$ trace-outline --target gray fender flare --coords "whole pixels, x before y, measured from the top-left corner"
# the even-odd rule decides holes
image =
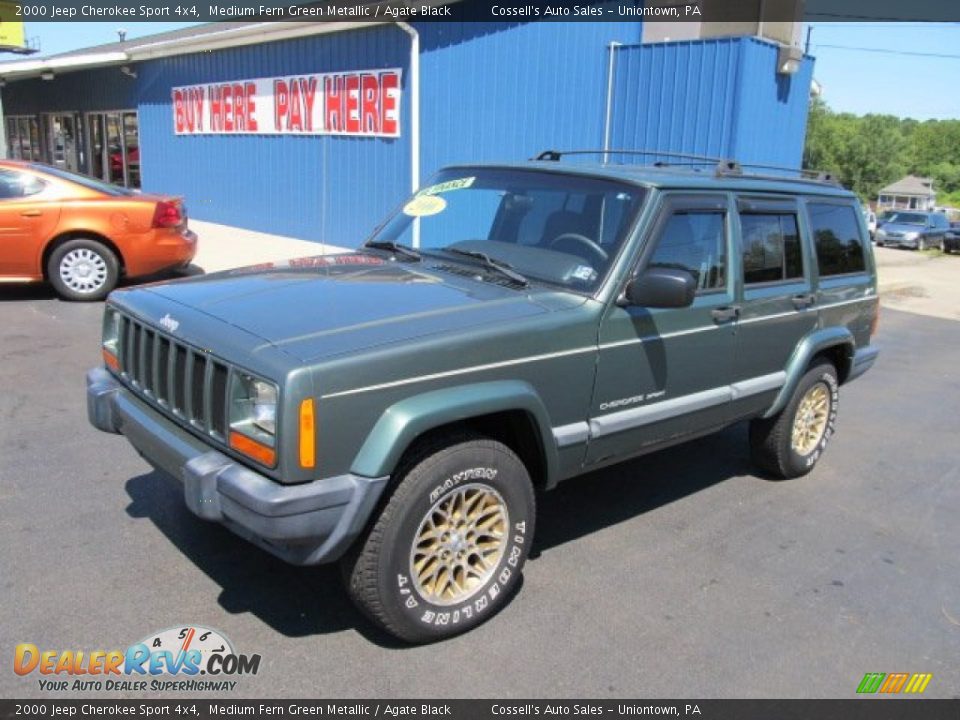
[[[379,477],[392,474],[403,454],[416,438],[430,430],[454,422],[505,411],[525,411],[532,419],[538,434],[549,487],[556,482],[558,470],[557,452],[547,411],[533,387],[526,382],[510,380],[480,383],[435,390],[401,400],[385,410],[370,432],[351,466],[351,472],[368,477]]]
[[[805,337],[798,345],[785,368],[786,374],[785,382],[771,407],[764,413],[763,418],[769,418],[778,413],[786,406],[793,394],[800,380],[806,371],[813,357],[825,350],[836,347],[844,347],[852,359],[856,342],[847,327],[831,327],[813,331]],[[843,368],[839,369],[841,383],[843,379]]]

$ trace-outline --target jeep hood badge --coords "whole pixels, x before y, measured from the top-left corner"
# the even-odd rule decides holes
[[[175,332],[179,326],[180,323],[167,312],[158,322],[159,326],[171,333]]]

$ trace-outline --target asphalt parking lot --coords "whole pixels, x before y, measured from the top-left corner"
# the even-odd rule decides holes
[[[35,675],[22,679],[11,670],[13,647],[22,641],[57,650],[123,648],[162,628],[196,623],[220,629],[241,652],[262,655],[260,674],[241,680],[237,697],[851,697],[865,672],[933,672],[926,696],[960,698],[960,459],[956,437],[960,407],[960,322],[884,308],[879,339],[883,352],[871,373],[842,390],[837,435],[813,474],[797,481],[775,482],[756,475],[748,460],[744,426],[569,482],[541,499],[534,558],[528,563],[521,592],[497,618],[468,635],[432,647],[406,648],[377,632],[354,611],[340,588],[335,568],[292,568],[188,513],[175,484],[152,470],[121,437],[101,434],[86,423],[83,373],[99,362],[100,304],[63,304],[42,288],[3,288],[0,295],[0,697],[43,697]]]

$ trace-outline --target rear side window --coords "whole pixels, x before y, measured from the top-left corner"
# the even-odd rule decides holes
[[[40,193],[46,187],[46,183],[32,175],[26,173],[4,170],[0,170],[0,200],[25,198]]]
[[[803,277],[803,265],[797,220],[794,214],[760,213],[740,213],[742,240],[744,284],[753,284],[779,282]]]
[[[720,212],[677,212],[668,219],[647,267],[669,268],[686,270],[696,279],[698,292],[722,289],[726,287],[726,245],[724,227],[724,214]]]
[[[820,275],[824,277],[865,271],[863,244],[854,209],[848,206],[820,203],[808,203],[807,207],[815,245]]]

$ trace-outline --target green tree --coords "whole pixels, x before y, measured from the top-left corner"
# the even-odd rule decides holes
[[[874,200],[880,188],[899,179],[908,173],[935,178],[934,188],[940,193],[940,203],[951,204],[960,188],[960,120],[933,121],[919,122],[913,119],[902,119],[887,115],[872,115],[861,116],[833,112],[821,98],[813,98],[810,106],[804,155],[804,168],[835,171],[844,185],[852,190],[864,201]]]

